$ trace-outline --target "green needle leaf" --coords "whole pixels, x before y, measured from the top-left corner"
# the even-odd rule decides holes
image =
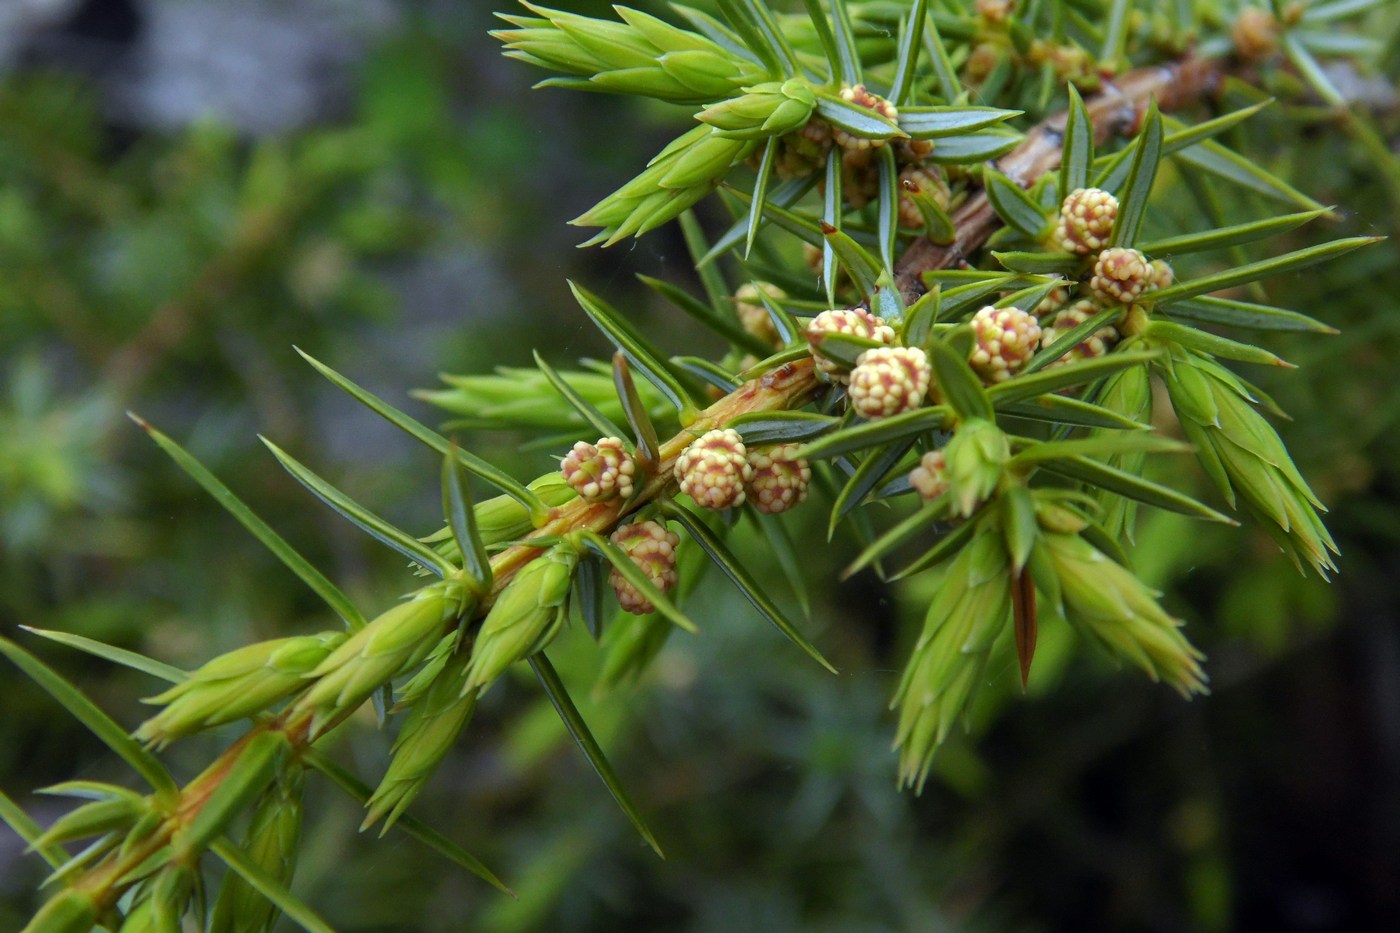
[[[933,340],[929,347],[929,358],[934,374],[934,382],[953,409],[962,419],[975,418],[992,420],[994,413],[991,401],[978,376],[973,372],[966,359],[955,351],[944,340]]]
[[[660,443],[656,430],[645,405],[638,393],[632,378],[627,356],[620,350],[614,354],[612,362],[615,388],[625,416],[635,438],[639,458],[650,468],[659,460]]]
[[[920,532],[932,526],[947,510],[947,498],[943,497],[923,504],[920,508],[897,523],[863,549],[859,555],[841,573],[842,580],[848,579],[872,563],[888,555],[911,539]]]
[[[1239,525],[1237,521],[1177,491],[1087,457],[1075,457],[1064,460],[1055,460],[1043,464],[1042,468],[1046,471],[1101,488],[1133,500],[1183,514],[1231,525]]]
[[[1327,208],[1301,212],[1144,243],[1137,247],[1149,256],[1160,257],[1227,248],[1276,235],[1296,228],[1328,212]]]
[[[850,18],[846,0],[830,0],[830,4],[835,36],[839,57],[839,75],[841,83],[846,86],[851,86],[861,82],[861,59],[857,48],[855,33]]]
[[[1336,240],[1281,255],[1214,274],[1178,283],[1149,294],[1160,305],[1247,283],[1271,276],[1299,270],[1323,261],[1337,257],[1360,247],[1381,241],[1385,237],[1366,237],[1362,236]]]
[[[763,215],[763,209],[769,184],[772,177],[777,154],[780,148],[780,138],[775,136],[769,138],[764,148],[754,187],[748,215],[748,227],[745,239],[745,258],[751,252]]]
[[[811,621],[811,611],[808,582],[793,538],[779,516],[765,516],[749,501],[743,508],[745,514],[763,537],[771,554],[777,563],[801,609],[805,619]]]
[[[1046,228],[1048,221],[1041,207],[1020,186],[995,169],[989,167],[984,171],[983,178],[986,192],[997,214],[1009,225],[1034,239],[1038,239]],[[1043,271],[1039,270],[1020,270],[1025,271]]]
[[[574,740],[617,803],[642,837],[659,857],[666,858],[658,842],[627,794],[621,783],[573,702],[557,673],[542,650],[527,659],[556,711]]]
[[[59,869],[69,861],[69,855],[60,845],[35,845],[43,834],[43,829],[19,806],[4,792],[0,790],[0,817],[32,850],[37,852],[52,868]]]
[[[808,459],[826,459],[865,450],[880,445],[921,435],[942,427],[949,417],[949,410],[942,406],[931,406],[856,425],[824,435],[798,451],[797,456]]]
[[[1299,312],[1256,303],[1213,297],[1202,296],[1173,303],[1161,312],[1171,317],[1201,323],[1239,327],[1258,330],[1305,332],[1328,334],[1340,333],[1335,328]]]
[[[913,80],[916,70],[920,44],[919,40],[924,31],[924,23],[927,11],[928,0],[916,0],[908,17],[901,20],[895,63],[895,76],[891,84],[889,99],[898,107],[903,105],[908,100],[913,88]]]
[[[191,477],[315,593],[343,620],[352,632],[364,627],[366,620],[345,594],[314,567],[283,538],[260,518],[211,472],[178,444],[134,413],[128,412],[128,416],[140,427]]]
[[[319,917],[313,910],[294,895],[276,878],[226,838],[219,838],[210,845],[210,849],[249,885],[283,912],[287,917],[310,933],[335,933],[332,927]]]
[[[1147,334],[1151,337],[1167,340],[1188,348],[1220,358],[1255,364],[1297,368],[1266,349],[1180,324],[1162,320],[1155,320],[1148,325]]]
[[[833,538],[837,524],[861,505],[914,445],[914,438],[907,438],[872,451],[852,474],[833,501],[827,532],[828,540]]]
[[[916,139],[938,139],[969,134],[981,129],[996,125],[1021,114],[1022,111],[1001,109],[992,107],[912,106],[898,108],[898,126],[910,137]]]
[[[1060,336],[1051,344],[1040,350],[1022,372],[1023,376],[1039,371],[1060,359],[1101,328],[1117,321],[1126,311],[1121,307],[1114,307],[1099,313]]]
[[[441,455],[446,455],[452,446],[448,439],[422,424],[299,349],[294,347],[300,355],[331,382],[391,423]],[[495,486],[526,507],[537,521],[542,521],[548,510],[536,495],[515,479],[486,461],[459,448],[456,454],[466,469],[479,478]]]
[[[626,432],[603,414],[568,383],[561,374],[545,361],[537,350],[532,352],[537,366],[556,391],[598,432],[600,437],[616,437],[622,439],[626,439]]]
[[[1148,430],[1148,426],[1110,409],[1078,399],[1051,393],[1023,402],[1002,405],[996,410],[1000,415],[1067,425],[1124,430]]]
[[[829,671],[839,673],[786,617],[782,610],[759,586],[747,569],[705,523],[692,513],[673,501],[665,500],[660,503],[662,512],[680,523],[690,535],[739,589],[746,599],[784,635]]]
[[[7,639],[0,638],[0,651],[139,774],[164,802],[178,798],[179,789],[170,775],[155,757],[85,696],[80,690],[23,648]]]
[[[698,413],[689,393],[676,376],[663,361],[663,357],[652,348],[621,315],[618,311],[581,286],[571,281],[569,286],[580,306],[609,339],[677,409],[683,424],[692,422]]]
[[[870,297],[875,294],[883,269],[882,264],[848,235],[831,225],[824,224],[822,230],[828,244],[863,296]]]
[[[996,133],[991,131],[946,137],[939,140],[930,158],[936,163],[953,164],[978,163],[1000,157],[1015,148],[1023,140],[1019,134]]]
[[[746,445],[753,446],[808,441],[823,434],[837,426],[839,419],[831,416],[799,411],[781,411],[777,412],[752,412],[741,415],[730,421],[726,426],[739,432]]]
[[[895,263],[899,221],[898,211],[900,196],[899,172],[892,147],[886,145],[877,150],[878,170],[878,193],[877,234],[884,271],[891,274]]]
[[[189,679],[185,671],[138,653],[106,644],[91,638],[65,632],[35,628],[21,625],[20,629],[87,653],[172,683],[178,683]]]
[[[1124,351],[1111,353],[1106,356],[1076,362],[1030,374],[1018,376],[990,387],[986,389],[994,404],[999,406],[1009,402],[1017,402],[1062,389],[1085,384],[1118,371],[1142,365],[1156,358],[1157,352]]]
[[[515,893],[481,862],[455,842],[421,820],[404,812],[392,826],[480,878],[510,897],[516,897]],[[322,752],[312,748],[301,752],[301,758],[362,805],[368,806],[373,790]]]
[[[455,573],[458,568],[414,537],[377,516],[334,487],[280,448],[272,440],[258,436],[288,472],[319,499],[372,537],[438,576],[446,578]]]
[[[1067,123],[1065,128],[1059,179],[1059,195],[1062,199],[1075,190],[1088,187],[1089,170],[1094,158],[1093,128],[1081,96],[1073,83],[1068,83],[1069,102]]]
[[[465,470],[452,451],[444,458],[442,470],[442,501],[444,513],[460,552],[468,586],[478,597],[490,592],[493,581],[493,574],[489,559],[476,523],[475,511]]]
[[[804,4],[821,46],[828,64],[828,71],[833,80],[839,77],[845,82],[846,67],[842,57],[842,49],[838,44],[820,0],[804,0]]]
[[[822,229],[840,230],[842,215],[842,196],[843,160],[839,147],[833,146],[827,157],[823,195]],[[820,243],[823,253],[821,278],[825,288],[828,305],[834,308],[837,277],[836,255],[832,241],[824,236]]]
[[[1163,153],[1163,124],[1155,100],[1149,106],[1137,141],[1137,145],[1124,187],[1119,196],[1119,206],[1110,241],[1112,246],[1131,246],[1135,243],[1145,216],[1152,187]]]

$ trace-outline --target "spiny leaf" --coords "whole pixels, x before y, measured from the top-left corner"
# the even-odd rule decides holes
[[[529,662],[547,695],[570,734],[619,806],[643,838],[659,857],[666,858],[655,837],[630,799],[599,745],[592,735],[555,670],[544,652],[540,651],[529,657]]]
[[[645,405],[639,395],[631,376],[628,358],[624,351],[620,350],[614,354],[612,362],[615,387],[625,415],[636,441],[637,453],[640,460],[648,466],[656,463],[660,454],[660,443],[656,430]]]
[[[1101,328],[1116,322],[1126,311],[1121,307],[1114,307],[1098,313],[1083,323],[1057,337],[1055,341],[1040,350],[1022,372],[1023,376],[1039,371],[1059,360]]]
[[[991,254],[1002,266],[1011,271],[1030,274],[1077,275],[1078,271],[1084,264],[1084,258],[1075,254],[1055,251],[995,251]]]
[[[447,439],[358,385],[299,349],[294,347],[301,356],[331,382],[391,423],[441,455],[445,455],[453,445]],[[527,508],[532,515],[542,520],[548,510],[537,496],[512,477],[479,457],[459,448],[457,455],[466,469],[481,479],[497,487]]]
[[[928,0],[916,0],[908,17],[901,20],[895,63],[895,76],[891,83],[890,101],[897,106],[902,106],[908,99],[913,88],[913,83],[925,17],[927,10]]]
[[[828,540],[833,538],[837,524],[859,507],[914,445],[916,439],[908,438],[871,451],[852,474],[833,501],[827,532]]]
[[[1108,408],[1078,399],[1051,393],[1023,402],[1002,405],[997,410],[998,415],[1066,425],[1123,430],[1146,430],[1150,427]]]
[[[1122,351],[1100,357],[1076,362],[1026,375],[1018,376],[990,387],[987,391],[996,405],[1020,401],[1064,388],[1085,384],[1123,369],[1142,365],[1155,358],[1156,352]]]
[[[1110,240],[1111,246],[1130,246],[1135,243],[1147,210],[1147,204],[1163,153],[1163,125],[1155,100],[1149,106],[1141,131],[1137,138],[1137,145],[1124,187],[1119,196],[1119,205]]]
[[[1148,325],[1147,334],[1151,337],[1171,341],[1194,350],[1220,358],[1255,364],[1297,368],[1264,348],[1234,340],[1202,330],[1163,320],[1155,320]]]
[[[451,452],[444,458],[442,470],[442,501],[444,513],[462,558],[467,584],[478,596],[488,593],[492,587],[493,572],[476,523],[474,507],[466,474],[458,459]]]
[[[763,215],[763,206],[765,202],[769,183],[772,177],[777,154],[780,148],[780,138],[775,136],[769,138],[764,147],[754,186],[748,217],[748,224],[745,240],[745,258],[750,254],[758,232]]]
[[[833,674],[838,672],[786,617],[782,610],[760,587],[747,569],[705,523],[692,513],[674,502],[667,500],[660,503],[663,513],[679,522],[696,542],[702,547],[712,560],[739,589],[746,599],[784,635]]]
[[[771,76],[778,77],[785,74],[780,54],[747,13],[738,0],[718,0],[718,6],[744,47],[753,55],[757,57]]]
[[[1000,157],[1015,148],[1023,140],[1020,135],[988,131],[951,136],[940,139],[930,157],[935,163],[952,164],[977,163]]]
[[[658,355],[618,311],[578,284],[570,281],[569,286],[580,306],[609,339],[678,410],[683,425],[695,419],[697,411],[689,393]]]
[[[804,5],[822,48],[829,67],[829,74],[832,79],[846,82],[847,66],[843,59],[843,49],[836,40],[820,0],[804,0]]]
[[[1237,521],[1177,491],[1087,457],[1078,457],[1065,460],[1057,460],[1045,463],[1042,468],[1049,472],[1086,483],[1132,499],[1170,511],[1232,525],[1239,525]]]
[[[861,59],[857,48],[855,35],[845,0],[830,0],[829,4],[831,11],[835,37],[839,56],[840,80],[843,85],[849,86],[861,83]]]
[[[899,108],[898,121],[899,128],[915,139],[939,139],[967,134],[992,126],[1021,115],[1022,111],[1001,109],[992,107],[913,106]]]
[[[1144,243],[1137,247],[1149,256],[1168,256],[1226,248],[1276,235],[1296,228],[1328,212],[1326,208],[1296,213]]]
[[[864,450],[875,446],[918,436],[942,427],[948,418],[949,410],[941,406],[931,406],[897,414],[890,417],[861,423],[824,435],[798,451],[797,456],[808,459],[826,459]]]
[[[932,68],[938,79],[942,97],[951,102],[957,102],[965,97],[962,86],[958,79],[955,67],[935,23],[935,18],[931,16],[926,20],[923,38],[925,49],[929,56]]]
[[[536,365],[557,392],[598,432],[600,437],[616,437],[626,440],[627,434],[617,424],[603,414],[571,386],[552,366],[548,364],[536,350],[533,354]]]
[[[178,444],[135,414],[128,411],[128,416],[140,427],[191,477],[315,593],[343,620],[352,632],[365,626],[365,618],[344,593],[315,568],[283,538],[260,518],[211,472]]]
[[[1340,333],[1334,328],[1302,313],[1272,306],[1215,297],[1200,296],[1195,298],[1174,302],[1161,312],[1171,317],[1202,323],[1239,327],[1258,330],[1305,332],[1328,334]]]
[[[695,260],[696,269],[704,284],[713,304],[717,296],[728,297],[728,289],[716,290],[722,283],[714,261],[743,242],[747,234],[748,224],[746,218],[736,222],[720,236],[712,246]],[[797,203],[816,183],[818,177],[815,173],[806,177],[783,181],[769,190],[764,207],[765,216],[770,216],[770,208],[787,208]],[[698,223],[693,220],[693,212],[687,211],[682,217],[683,230],[686,216],[692,218],[691,224],[698,234]]]
[[[1047,464],[1053,461],[1091,457],[1104,457],[1127,453],[1150,452],[1190,453],[1190,446],[1174,439],[1145,432],[1120,431],[1110,434],[1103,434],[1069,440],[1039,441],[1023,441],[1024,447],[1010,459],[1008,466],[1022,467]]]
[[[1065,127],[1059,178],[1059,195],[1062,199],[1075,190],[1088,187],[1089,170],[1094,158],[1093,128],[1082,98],[1072,81],[1067,87],[1069,100],[1067,121]]]
[[[973,418],[991,420],[994,416],[992,403],[979,378],[972,370],[964,357],[957,353],[943,340],[933,340],[929,347],[929,358],[934,374],[934,383],[952,408],[962,419]]]
[[[170,775],[155,757],[85,696],[80,690],[23,648],[7,639],[0,638],[0,651],[139,774],[164,802],[178,798],[179,789]]]
[[[138,653],[117,647],[83,636],[65,632],[35,628],[21,625],[21,629],[109,661],[173,683],[178,683],[188,679],[188,675],[185,671]]]
[[[214,841],[209,847],[224,863],[254,889],[284,913],[287,917],[310,933],[336,933],[333,929],[310,908],[294,895],[276,878],[225,837]]]
[[[1104,35],[1104,39],[1098,61],[1110,69],[1115,69],[1124,58],[1132,6],[1132,0],[1110,0]]]
[[[306,467],[270,440],[260,435],[260,439],[288,472],[319,499],[372,537],[433,573],[445,578],[455,573],[458,568],[414,537],[369,511]]]
[[[1176,159],[1192,169],[1205,172],[1280,202],[1294,204],[1306,210],[1322,209],[1323,205],[1277,177],[1252,161],[1213,141],[1208,140],[1173,155]]]
[[[516,894],[482,863],[459,845],[434,828],[406,812],[392,826],[427,846],[454,863],[482,879],[513,899]],[[373,794],[373,790],[322,752],[313,748],[300,752],[304,761],[319,771],[359,803],[367,806]]]
[[[838,419],[831,416],[801,411],[779,411],[775,412],[752,412],[741,415],[730,421],[726,426],[739,432],[746,445],[755,446],[806,441],[832,430],[838,423]]]
[[[796,545],[780,517],[775,515],[765,517],[749,502],[744,505],[744,513],[750,521],[756,527],[766,543],[769,552],[777,563],[801,609],[804,619],[811,620],[810,588],[801,559],[798,555]]]
[[[887,556],[922,531],[933,525],[947,510],[947,498],[940,498],[922,504],[920,508],[897,523],[863,549],[859,555],[841,572],[841,579],[848,579],[875,561]]]
[[[876,141],[907,137],[906,133],[894,122],[876,112],[827,91],[816,90],[816,113],[833,125],[856,137]]]
[[[1166,304],[1287,272],[1293,272],[1344,254],[1362,246],[1381,241],[1384,237],[1363,237],[1340,239],[1295,251],[1214,274],[1178,283],[1152,293],[1151,298],[1159,304]]]
[[[993,168],[988,167],[983,174],[985,190],[997,214],[1007,223],[1033,239],[1039,238],[1047,226],[1047,219],[1039,206],[1021,187]]]
[[[900,190],[899,172],[892,147],[885,146],[877,150],[878,172],[877,234],[881,259],[886,273],[892,273],[896,259],[896,247],[898,234]]]
[[[849,236],[832,225],[823,224],[822,231],[834,254],[864,296],[873,296],[878,288],[878,283],[883,271],[881,264]]]
[[[37,852],[51,867],[58,869],[69,860],[68,853],[59,845],[36,845],[44,830],[20,807],[0,789],[0,817],[20,838],[26,842],[31,850]]]
[[[842,214],[842,197],[843,159],[840,148],[833,146],[827,155],[823,194],[822,229],[830,228],[840,230]],[[836,254],[831,238],[823,237],[819,244],[823,252],[821,278],[825,288],[828,305],[836,308],[835,299],[837,276]]]

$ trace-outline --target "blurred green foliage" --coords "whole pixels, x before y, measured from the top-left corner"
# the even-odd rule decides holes
[[[598,693],[584,711],[669,852],[658,862],[611,806],[533,686],[522,680],[487,696],[468,736],[414,809],[504,873],[521,898],[511,902],[400,837],[358,838],[359,806],[327,789],[313,792],[296,887],[341,930],[922,930],[1358,928],[1398,906],[1400,739],[1393,701],[1400,692],[1400,508],[1398,240],[1267,287],[1274,298],[1341,328],[1341,336],[1273,344],[1308,375],[1258,377],[1292,419],[1283,434],[1324,500],[1343,555],[1335,587],[1299,577],[1267,537],[1151,514],[1138,532],[1141,573],[1164,588],[1209,658],[1214,695],[1185,705],[1172,693],[1070,654],[1069,632],[1047,626],[1027,697],[1008,662],[980,702],[972,735],[952,741],[921,798],[897,793],[886,702],[932,583],[885,589],[869,573],[811,596],[813,637],[845,673],[835,680],[778,640],[724,582],[694,584],[705,636],[674,639],[640,685]],[[0,630],[24,624],[97,637],[186,667],[253,639],[314,630],[324,611],[121,417],[131,407],[186,445],[353,596],[384,603],[402,570],[293,486],[255,441],[259,430],[412,529],[435,530],[436,465],[340,401],[290,350],[293,342],[397,401],[440,368],[460,373],[527,361],[534,345],[575,356],[603,352],[570,303],[563,279],[576,276],[640,315],[664,315],[629,275],[690,276],[674,230],[659,231],[630,251],[577,253],[563,224],[657,148],[656,117],[607,99],[526,92],[527,74],[500,63],[484,38],[484,9],[388,34],[359,66],[346,118],[270,139],[247,140],[211,121],[176,132],[118,132],[105,122],[98,89],[72,76],[15,72],[0,82],[0,583]],[[1400,115],[1392,95],[1368,126],[1301,112],[1283,104],[1237,131],[1312,196],[1342,206],[1334,235],[1400,232],[1395,157]],[[28,791],[62,779],[120,774],[101,748],[21,677],[0,678],[0,783],[42,819],[48,811]],[[37,647],[120,721],[134,726],[155,683],[55,647]],[[33,909],[38,872],[9,837],[0,848],[0,928],[16,928]],[[366,714],[340,740],[335,756],[362,776],[382,772],[389,743]],[[575,625],[555,657],[566,683],[585,689],[601,655]],[[495,460],[529,475],[551,461],[501,432],[471,435]],[[172,764],[185,777],[228,739],[228,732],[175,745]],[[832,581],[853,554],[836,547],[804,550],[811,581]],[[821,517],[793,515],[797,540],[821,540]],[[744,556],[777,581],[761,543],[749,541]]]

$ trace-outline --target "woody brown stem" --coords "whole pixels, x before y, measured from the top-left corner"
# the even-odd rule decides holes
[[[1170,110],[1185,106],[1212,92],[1223,75],[1225,63],[1220,59],[1191,58],[1172,64],[1139,69],[1125,74],[1085,102],[1097,145],[1134,130],[1150,100],[1156,99],[1159,109]],[[926,292],[923,273],[957,266],[980,247],[1001,223],[985,192],[979,192],[963,203],[951,216],[956,236],[951,244],[939,245],[920,238],[911,244],[895,265],[896,282],[907,306]],[[1024,188],[1059,166],[1068,114],[1064,111],[1045,120],[1030,130],[1022,144],[995,163],[997,169]]]

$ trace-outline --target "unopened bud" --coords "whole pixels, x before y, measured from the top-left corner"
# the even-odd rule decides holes
[[[748,486],[748,497],[759,511],[766,514],[781,513],[802,502],[806,497],[811,477],[809,461],[794,456],[800,445],[787,444],[773,447],[763,451],[751,450],[748,454],[748,461],[754,472]]]
[[[477,633],[470,658],[468,674],[462,692],[489,685],[512,664],[529,656],[547,645],[562,626],[565,606],[579,555],[574,546],[566,540],[524,566],[498,596]]]
[[[1063,199],[1056,231],[1056,239],[1061,248],[1069,252],[1085,255],[1097,252],[1107,246],[1117,217],[1119,203],[1116,197],[1108,192],[1097,188],[1075,189]]]
[[[678,577],[675,567],[679,536],[661,524],[653,521],[641,521],[626,525],[616,530],[610,537],[646,575],[652,584],[665,595],[675,587]],[[610,573],[609,581],[622,609],[635,615],[644,615],[654,611],[655,607],[646,596],[614,568]]]
[[[1034,315],[1014,307],[998,308],[987,306],[976,312],[971,322],[975,341],[969,360],[971,367],[988,383],[1002,382],[1021,370],[1029,362],[1041,340],[1041,328]]]
[[[618,437],[600,438],[596,445],[581,441],[576,443],[561,463],[561,474],[582,499],[592,502],[604,501],[616,498],[628,499],[633,495],[636,464]]]
[[[1163,289],[1168,287],[1174,282],[1174,274],[1172,268],[1163,260],[1157,259],[1150,263],[1151,270],[1150,289]]]
[[[946,457],[942,450],[933,450],[923,455],[918,466],[911,471],[908,477],[911,485],[923,500],[932,501],[947,492],[949,488]]]
[[[1253,61],[1266,58],[1274,54],[1278,49],[1280,29],[1280,23],[1273,13],[1263,8],[1251,6],[1241,10],[1231,30],[1231,35],[1237,51],[1242,58]]]
[[[848,399],[856,413],[869,420],[887,417],[920,407],[924,401],[930,385],[931,371],[925,352],[918,347],[886,347],[872,349],[862,353],[850,375]]]
[[[747,450],[738,432],[731,429],[717,430],[707,432],[687,447],[678,458],[675,465],[675,475],[681,490],[703,508],[718,510],[742,505],[745,500],[745,485],[752,477],[753,469],[747,461]]]
[[[896,334],[893,329],[868,312],[859,308],[825,310],[813,318],[806,328],[806,336],[812,350],[817,372],[829,381],[844,382],[848,379],[845,366],[822,355],[819,350],[821,339],[832,334],[844,334],[879,341],[887,345],[895,343]]]
[[[1138,300],[1151,284],[1153,277],[1153,270],[1146,258],[1140,251],[1131,248],[1115,247],[1102,251],[1095,264],[1093,276],[1089,283],[1091,291],[1102,300],[1116,304],[1130,304]]]

